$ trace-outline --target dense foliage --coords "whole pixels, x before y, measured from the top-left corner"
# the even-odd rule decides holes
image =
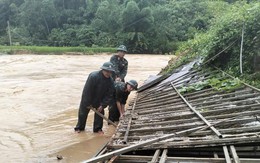
[[[202,33],[196,33],[195,37],[186,42],[181,45],[176,54],[180,56],[176,64],[172,64],[167,67],[165,71],[170,71],[179,65],[198,57],[204,57],[204,64],[213,64],[218,67],[223,69],[231,74],[245,79],[255,85],[260,85],[259,70],[255,70],[256,65],[260,63],[255,62],[257,56],[260,56],[260,2],[255,1],[250,3],[243,1],[236,2],[231,5],[221,1],[217,2],[208,2],[208,9],[215,13],[215,17],[211,21],[210,29]],[[241,72],[240,59],[241,47],[242,47],[242,75]],[[241,44],[242,38],[242,31],[244,31],[243,38],[243,44]]]
[[[197,31],[204,31],[208,28],[209,20],[213,17],[211,12],[208,12],[206,3],[202,0],[197,1],[189,0],[182,1],[174,0],[71,0],[67,1],[61,0],[0,0],[0,45],[9,45],[8,29],[7,20],[10,24],[12,45],[64,46],[115,47],[121,44],[125,44],[131,53],[169,53],[177,49],[179,41],[186,41],[192,38]]]

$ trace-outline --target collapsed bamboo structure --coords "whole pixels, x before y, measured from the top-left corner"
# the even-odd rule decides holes
[[[126,112],[125,118],[121,120],[114,135],[110,141],[99,155],[100,160],[108,162],[212,162],[248,162],[256,163],[260,161],[260,150],[259,146],[260,142],[260,90],[244,83],[232,90],[218,90],[211,87],[206,87],[190,92],[181,92],[182,88],[203,82],[217,76],[222,81],[232,77],[224,73],[217,69],[210,71],[189,69],[174,72],[170,75],[161,76],[145,84],[139,88],[135,99]],[[196,129],[197,128],[204,128],[188,134],[175,135],[166,139],[158,139],[166,136],[184,131]],[[102,155],[113,152],[113,156],[102,159]],[[123,149],[128,149],[127,151],[119,153],[116,152]],[[157,141],[148,142],[151,140],[156,140],[157,137]],[[138,146],[144,142],[148,143]]]

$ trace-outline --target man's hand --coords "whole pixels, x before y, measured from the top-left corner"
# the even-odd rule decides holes
[[[103,111],[103,107],[101,106],[100,105],[98,109],[97,107],[97,111],[99,111],[101,113]]]

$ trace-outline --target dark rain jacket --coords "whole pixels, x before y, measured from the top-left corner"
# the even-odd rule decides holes
[[[82,95],[82,99],[80,104],[80,108],[86,108],[86,107],[91,105],[95,108],[97,108],[100,106],[102,106],[104,108],[111,102],[113,93],[114,91],[114,82],[112,78],[107,78],[103,75],[102,70],[98,71],[97,71],[90,73],[88,78],[85,84]]]
[[[122,104],[126,104],[127,99],[130,93],[131,92],[125,92],[126,87],[126,83],[122,82],[116,82],[115,85],[115,92],[114,94],[115,98],[115,102],[118,101]]]
[[[121,78],[123,81],[127,73],[128,67],[128,62],[125,58],[121,58],[116,55],[114,55],[110,58],[110,62],[114,65],[115,71],[114,75],[113,76],[114,80],[117,77]]]

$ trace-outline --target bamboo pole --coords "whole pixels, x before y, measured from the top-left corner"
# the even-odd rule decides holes
[[[132,129],[137,128],[143,127],[156,126],[163,125],[161,126],[166,125],[175,125],[189,123],[196,122],[200,119],[198,117],[194,117],[194,118],[185,119],[175,120],[164,121],[156,122],[142,123],[144,122],[138,123],[132,124],[131,127]],[[126,125],[122,125],[123,128],[128,126],[126,126]]]
[[[132,121],[132,116],[131,116],[128,124],[127,127],[124,137],[123,142],[125,144],[127,144],[128,140],[128,137],[131,125]]]
[[[248,110],[252,110],[253,111],[258,109],[260,105],[260,103],[256,103],[255,101],[251,101],[250,102],[255,104],[243,105],[243,103],[247,101],[248,102],[250,101],[245,100],[240,100],[242,101],[235,103],[234,103],[227,104],[231,106],[219,106],[212,108],[216,110],[209,111],[205,111],[206,115],[210,115],[214,112],[218,112],[222,110],[226,110],[226,112],[231,112],[242,111],[246,109]],[[257,100],[256,98],[255,100]],[[260,98],[259,99],[260,101]]]
[[[227,134],[222,133],[224,138],[231,138],[246,137],[250,137],[258,135],[260,135],[260,132],[259,127],[254,129],[256,129],[256,131],[253,131],[253,129],[250,129],[249,133],[243,133],[248,131],[246,130],[241,134],[236,132],[237,128],[233,129],[232,130],[230,133],[225,133]],[[212,132],[212,131],[205,132],[201,132],[199,131],[194,133],[190,135],[189,136],[189,141],[203,141],[207,136],[207,139]],[[153,134],[149,135],[141,136],[136,136],[128,137],[129,142],[132,143],[136,141],[151,139],[157,137]],[[178,137],[171,140],[174,141],[178,141],[176,142],[184,141],[184,138],[180,137]],[[118,141],[123,140],[123,137],[117,137],[119,138],[114,138],[113,141]],[[221,133],[224,130],[220,130]],[[197,137],[192,137],[195,136]],[[161,134],[160,136],[162,136]],[[111,144],[110,146],[112,146]]]
[[[206,157],[208,158],[202,157],[167,157],[167,161],[172,162],[204,162],[217,163],[221,163],[225,161],[225,158],[216,158]],[[124,155],[120,156],[120,161],[125,162],[123,161],[134,162],[139,162],[137,161],[142,160],[144,162],[149,162],[150,159],[151,161],[152,156],[145,156],[127,155]],[[260,161],[260,159],[258,158],[240,158],[241,162],[244,163],[259,163]]]
[[[8,31],[9,41],[9,45],[12,46],[12,42],[11,33],[9,21],[8,19],[7,23]]]
[[[171,161],[178,162],[176,161],[183,162],[203,162],[218,163],[225,161],[224,158],[196,158],[192,157],[194,158],[190,157],[168,157],[168,160]],[[246,163],[259,163],[260,161],[260,159],[256,158],[241,158],[241,160],[240,158],[241,162]]]
[[[193,106],[200,106],[207,105],[207,106],[211,104],[219,103],[223,104],[224,102],[228,102],[236,100],[239,102],[241,100],[245,100],[245,98],[248,102],[248,98],[250,98],[259,97],[260,95],[259,93],[251,93],[249,94],[243,95],[239,95],[235,97],[226,98],[222,99],[217,99],[213,101],[212,99],[212,101],[208,101],[201,103],[193,104]]]
[[[107,163],[112,163],[118,159],[118,156],[115,156],[111,158]]]
[[[179,140],[175,141],[169,140],[171,141],[157,142],[146,144],[150,146],[143,147],[142,149],[149,149],[149,150],[153,149],[166,148],[167,146],[168,150],[170,148],[178,149],[177,148],[185,149],[183,148],[193,148],[210,147],[223,146],[227,145],[231,145],[236,144],[236,145],[249,143],[251,144],[255,143],[260,143],[260,140],[258,135],[253,135],[255,136],[248,137],[228,138],[214,139],[210,139],[206,140],[204,139],[193,141],[188,141],[190,142],[185,141],[181,141],[181,143]],[[119,144],[117,145],[109,146],[109,149],[117,150],[119,149],[126,148],[127,146],[123,144]]]
[[[160,95],[160,97],[154,97],[142,100],[140,100],[139,99],[138,104],[141,104],[149,102],[154,102],[152,101],[157,100],[164,99],[168,97],[173,97],[177,95],[176,93],[172,92],[171,93],[163,95]]]
[[[201,121],[202,122],[191,123],[178,125],[164,126],[152,126],[152,125],[149,127],[142,127],[130,130],[132,131],[130,132],[150,132],[161,131],[172,130],[176,130],[181,129],[179,130],[192,128],[194,127],[204,125],[205,123]]]
[[[223,108],[223,106],[227,106],[228,104],[231,105],[241,104],[242,103],[250,101],[247,99],[244,100],[234,101],[227,103],[215,104],[211,105],[207,105],[206,108],[214,108],[219,107]],[[204,106],[197,107],[198,110],[204,108],[205,108],[205,106]],[[254,100],[260,99],[260,98],[254,98]],[[253,100],[252,98],[251,100]]]
[[[188,108],[187,106],[183,108],[182,109],[182,110],[173,108],[173,107],[170,109],[157,110],[157,112],[152,112],[151,114],[151,112],[148,114],[137,114],[141,117],[161,117],[165,116],[170,115],[174,116],[178,114],[188,113],[192,113],[191,112]]]
[[[165,94],[166,91],[170,91],[166,89],[168,88],[164,89],[161,89],[157,87],[155,88],[150,90],[151,93],[145,93],[141,92],[140,94],[144,95],[140,97],[139,97],[138,101],[144,99],[150,98],[153,97],[157,97],[158,96],[159,93],[160,95]],[[168,86],[166,85],[162,86],[164,87]],[[155,92],[158,93],[158,94],[156,94],[155,93]]]
[[[186,111],[185,113],[181,112],[177,114],[176,111],[174,114],[170,114],[169,116],[169,114],[165,115],[158,117],[160,116],[154,117],[154,115],[152,121],[162,121],[171,120],[175,120],[181,118],[187,119],[189,118],[193,118],[195,115],[196,114],[190,111]],[[143,122],[149,120],[150,123],[151,119],[147,119],[141,120],[143,119],[137,121],[139,122]],[[144,116],[148,118],[151,117],[153,116],[151,116]]]
[[[232,146],[231,144],[230,149],[233,159],[234,163],[240,163],[240,161],[235,148],[233,144]]]
[[[154,154],[152,158],[151,162],[148,163],[157,163],[159,156],[161,152],[160,153],[160,149],[157,149]]]
[[[201,129],[205,128],[204,126],[202,127],[197,127],[192,129],[186,130],[185,130],[171,134],[162,136],[160,137],[145,141],[142,142],[137,144],[131,145],[127,147],[125,147],[121,149],[107,153],[103,155],[95,157],[91,159],[84,161],[84,163],[95,163],[99,161],[103,161],[108,159],[114,156],[115,156],[131,151],[143,146],[147,145],[160,141],[168,139],[173,137],[177,135],[189,135],[191,133]],[[206,126],[207,128],[209,127],[207,126]]]
[[[204,139],[199,141],[195,141],[185,142],[186,141],[178,142],[180,141],[174,142],[167,142],[167,148],[193,148],[215,146],[223,146],[227,145],[238,144],[254,143],[259,143],[260,141],[258,134],[250,137],[242,137],[230,138],[212,139],[206,140]],[[165,148],[165,142],[161,143],[154,143],[148,148]],[[120,148],[124,146],[120,145],[116,148]]]
[[[242,112],[244,109],[245,111],[244,107],[242,111],[242,109],[240,110],[237,109],[237,110],[234,109],[234,111],[236,111],[235,113],[227,111],[228,112],[224,112],[220,115],[215,116],[214,114],[211,116],[207,116],[207,119],[218,119],[229,118],[234,116],[238,116],[242,114],[244,116],[252,116],[258,114],[260,114],[260,110],[258,109],[257,109],[253,111],[248,111]],[[238,112],[239,110],[240,112]]]
[[[198,98],[194,100],[190,100],[188,101],[192,103],[206,101],[210,99],[219,98],[221,98],[229,96],[236,96],[238,94],[246,94],[253,93],[253,91],[251,90],[245,89],[243,90],[235,92],[237,91],[235,91],[231,93],[227,93],[215,94],[215,96],[213,96],[209,94],[205,97],[203,98]]]
[[[159,103],[155,103],[143,105],[140,106],[143,108],[147,108],[160,106],[164,105],[168,105],[174,103],[181,102],[181,101],[180,97],[179,99],[166,100],[165,102]],[[140,107],[139,103],[137,106],[136,104],[136,108]]]
[[[161,157],[159,163],[165,163],[167,159],[167,157],[168,149],[164,149]]]
[[[182,103],[174,103],[170,105],[167,105],[167,107],[163,106],[156,107],[152,107],[144,109],[140,109],[136,110],[136,113],[139,114],[139,113],[142,114],[146,114],[156,112],[162,110],[164,111],[165,109],[165,111],[174,109],[175,110],[180,110],[184,108],[185,107],[187,107],[184,102],[180,102]]]
[[[187,112],[182,113],[184,112],[180,112],[178,115],[176,112],[172,114],[170,114],[159,116],[141,116],[144,118],[137,121],[135,121],[141,123],[147,121],[151,122],[152,121],[157,122],[160,121],[175,120],[181,118],[186,119],[195,117],[195,113],[194,113],[190,111],[185,111]],[[152,117],[152,120],[151,119]]]
[[[173,88],[179,95],[182,99],[189,107],[202,121],[209,126],[210,126],[210,129],[214,132],[215,132],[216,135],[220,138],[222,138],[222,136],[220,132],[206,120],[203,116],[190,105],[187,101],[179,92],[172,83],[171,84]]]
[[[195,99],[195,100],[198,99],[202,98],[216,95],[224,93],[222,92],[224,91],[219,91],[215,90],[212,88],[208,89],[202,89],[207,91],[200,93],[200,91],[195,91],[199,93],[198,94],[190,95],[187,96],[184,92],[183,95],[187,100],[191,101]]]
[[[140,101],[139,100],[138,105],[147,105],[149,102],[149,104],[156,103],[161,103],[166,102],[170,100],[176,99],[180,99],[179,98],[176,94],[167,94],[165,97],[165,95],[159,98],[151,98],[148,100],[144,101]]]
[[[131,125],[133,117],[132,114],[128,123],[126,131],[124,137],[123,143],[126,144],[127,144],[128,140],[128,137]],[[138,94],[137,97],[135,99],[134,104],[132,108],[132,112],[134,112],[136,106],[136,102],[138,97]]]
[[[224,155],[225,157],[226,163],[231,163],[231,159],[229,155],[229,153],[227,147],[228,146],[223,146]]]
[[[225,135],[228,134],[237,134],[247,132],[253,133],[255,132],[259,132],[260,130],[260,126],[255,126],[251,127],[247,126],[248,127],[231,128],[223,129],[218,130],[223,134]],[[189,136],[196,136],[207,135],[211,133],[211,131],[201,131],[194,133]]]
[[[240,72],[242,75],[243,71],[243,63],[242,65],[243,59],[242,60],[243,53],[243,44],[244,40],[243,42],[244,38],[244,33],[245,23],[243,23],[243,25],[241,37],[241,41],[240,54]]]
[[[117,125],[106,117],[94,108],[92,107],[88,107],[95,112],[97,114],[108,122],[112,124],[113,126],[117,127]]]

